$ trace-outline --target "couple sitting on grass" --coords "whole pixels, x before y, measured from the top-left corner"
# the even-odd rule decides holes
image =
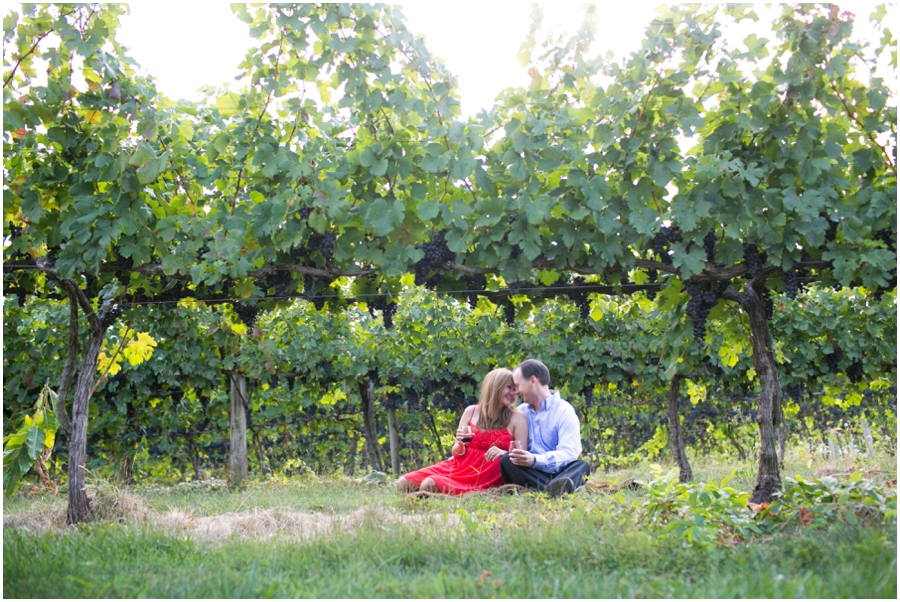
[[[579,420],[572,406],[550,387],[549,369],[539,360],[530,359],[523,362],[512,371],[502,368],[491,371],[482,382],[478,404],[466,408],[461,418],[449,459],[402,476],[395,485],[402,491],[440,492],[447,494],[458,494],[510,484],[545,491],[553,497],[571,493],[581,486],[590,469],[589,465],[578,457],[582,451]],[[522,397],[524,403],[515,408],[514,404],[517,395]]]

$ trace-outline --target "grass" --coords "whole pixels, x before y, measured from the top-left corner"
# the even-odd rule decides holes
[[[162,488],[141,487],[95,493],[97,501],[129,495],[142,509],[77,529],[4,528],[3,594],[8,597],[85,598],[127,597],[182,598],[303,597],[307,598],[434,597],[554,598],[559,597],[753,597],[757,598],[824,597],[897,598],[897,536],[895,520],[854,525],[836,523],[821,527],[795,526],[736,545],[705,548],[686,546],[684,539],[665,537],[641,523],[633,505],[647,495],[644,491],[623,491],[620,496],[582,494],[556,501],[537,494],[416,499],[401,496],[388,485],[367,485],[354,480],[326,478],[253,484],[242,490],[205,490],[202,485]],[[203,537],[179,524],[154,520],[165,513],[201,517],[286,515],[337,519],[315,534],[304,521],[220,537]],[[853,468],[895,480],[896,467],[891,458],[826,466],[791,457],[784,475],[816,476],[816,472],[846,472]],[[4,509],[5,525],[21,514],[44,518],[65,509],[65,499],[23,495],[10,500]],[[750,490],[755,472],[710,459],[694,469],[698,480],[718,482],[731,475],[731,487]],[[649,465],[597,477],[616,482],[629,475],[649,479],[654,469]]]

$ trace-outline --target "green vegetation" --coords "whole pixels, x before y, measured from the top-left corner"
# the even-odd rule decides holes
[[[888,449],[896,438],[896,327],[896,93],[884,83],[896,78],[896,50],[885,4],[859,16],[829,4],[782,5],[777,14],[756,13],[752,5],[679,5],[663,8],[647,26],[640,50],[619,60],[591,52],[600,10],[588,6],[577,32],[548,36],[538,7],[519,57],[532,83],[502,92],[493,108],[462,120],[455,78],[389,4],[281,4],[232,7],[257,41],[239,67],[246,83],[240,90],[207,88],[199,103],[165,99],[115,39],[124,5],[23,4],[4,14],[4,296],[4,322],[17,332],[4,349],[13,406],[4,405],[5,424],[17,430],[43,382],[58,383],[60,432],[65,435],[70,523],[91,521],[85,471],[120,466],[123,480],[201,475],[208,460],[228,467],[230,481],[281,472],[288,463],[385,469],[385,413],[402,412],[406,448],[425,445],[406,461],[444,455],[441,438],[486,371],[545,341],[538,355],[584,404],[623,408],[613,416],[583,415],[591,461],[618,467],[660,453],[667,433],[682,475],[690,475],[684,448],[759,450],[754,502],[770,500],[782,487],[777,440],[783,425],[812,439],[846,426],[845,411],[867,440]],[[642,410],[668,394],[668,416]],[[521,329],[514,354],[495,341]],[[682,443],[676,426],[689,398],[691,406]],[[864,23],[874,25],[870,39],[858,39]],[[746,441],[739,422],[757,429]],[[730,35],[745,24],[754,34]]]
[[[202,484],[122,489],[98,485],[94,505],[108,504],[111,494],[136,504],[107,520],[77,528],[48,530],[20,519],[28,515],[63,524],[64,501],[46,496],[16,495],[5,508],[3,591],[7,597],[343,597],[635,597],[821,597],[896,598],[896,468],[892,458],[878,457],[864,464],[808,465],[804,457],[791,453],[785,472],[806,487],[792,489],[789,478],[778,519],[745,507],[755,477],[751,468],[734,470],[725,462],[699,462],[697,484],[680,484],[658,466],[643,463],[630,471],[593,475],[614,484],[635,476],[642,485],[613,493],[587,492],[556,500],[532,493],[419,498],[403,497],[387,483],[369,485],[365,479],[313,478],[253,483],[239,490],[209,490]],[[712,538],[688,537],[677,527],[679,519],[708,516]],[[242,527],[214,533],[193,522],[239,520]],[[736,538],[737,526],[752,526],[755,532]],[[726,512],[719,500],[727,498],[741,502]],[[705,490],[712,499],[690,495]]]

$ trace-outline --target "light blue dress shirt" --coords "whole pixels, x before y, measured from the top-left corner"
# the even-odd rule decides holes
[[[560,398],[558,391],[551,389],[551,396],[543,400],[539,410],[535,411],[531,405],[524,403],[518,406],[518,410],[525,415],[528,425],[528,449],[535,457],[534,468],[553,474],[559,472],[567,465],[577,459],[582,451],[580,432],[580,423],[574,408],[566,401]]]

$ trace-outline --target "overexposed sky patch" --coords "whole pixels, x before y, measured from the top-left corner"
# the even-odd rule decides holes
[[[123,17],[118,37],[145,71],[156,79],[160,90],[171,98],[200,99],[198,89],[204,85],[219,86],[227,83],[236,89],[235,76],[248,48],[256,42],[248,34],[248,27],[234,16],[228,2],[166,1],[141,1],[130,3],[130,14]],[[400,4],[408,26],[415,33],[424,35],[429,50],[441,58],[458,79],[464,118],[491,107],[501,91],[512,86],[527,86],[530,80],[516,57],[530,26],[531,3],[499,1],[424,2],[417,0]],[[612,51],[616,56],[624,56],[640,48],[646,25],[656,16],[656,8],[665,2],[642,1],[598,3],[598,28],[594,49],[600,52]],[[544,29],[575,31],[581,21],[583,3],[565,1],[544,4]],[[876,1],[839,2],[840,7],[856,14],[856,33],[864,37],[872,27],[868,20]],[[747,34],[742,26],[737,34],[741,40]]]
[[[131,2],[130,14],[123,17],[118,39],[147,73],[156,78],[159,89],[172,98],[199,99],[198,88],[203,85],[232,84],[247,50],[255,42],[248,33],[248,27],[234,16],[228,3],[218,2],[161,2]],[[432,2],[409,2],[400,4],[408,26],[415,33],[424,35],[429,50],[441,58],[459,80],[463,118],[490,107],[499,93],[510,86],[526,86],[530,80],[516,57],[530,27],[531,4],[520,2],[463,2],[454,3]],[[629,4],[602,4],[596,45],[599,50],[627,54],[640,46],[645,26],[653,17],[657,3],[638,2]],[[574,32],[581,21],[581,2],[555,2],[544,6],[544,26]]]

